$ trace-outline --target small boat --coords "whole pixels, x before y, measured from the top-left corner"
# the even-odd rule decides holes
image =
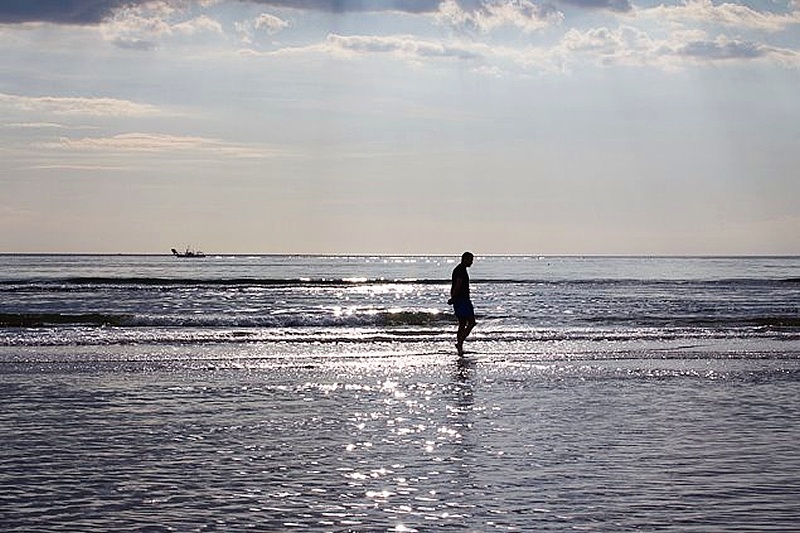
[[[171,249],[173,256],[181,258],[204,258],[205,254],[201,251],[194,251],[187,247],[184,252],[179,252],[174,248]]]

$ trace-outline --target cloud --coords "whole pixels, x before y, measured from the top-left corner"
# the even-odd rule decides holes
[[[250,0],[256,3],[278,7],[285,7],[299,9],[321,11],[338,13],[343,12],[371,12],[392,11],[412,13],[431,13],[438,10],[441,0]]]
[[[100,28],[105,38],[122,48],[137,50],[149,50],[155,48],[159,40],[165,37],[177,35],[194,35],[202,33],[224,34],[223,27],[218,21],[206,15],[201,15],[191,18],[181,19],[185,12],[170,4],[160,3],[147,3],[147,4],[127,6],[116,11],[113,16],[108,18]]]
[[[171,30],[175,32],[189,35],[206,32],[222,34],[223,30],[222,25],[217,21],[205,15],[201,15],[192,19],[171,26]]]
[[[144,51],[154,50],[157,46],[155,42],[143,39],[123,36],[118,36],[112,39],[113,43],[120,48],[129,50]]]
[[[506,10],[522,13],[532,8],[546,11],[553,8],[546,7],[548,2],[537,5],[527,0],[252,0],[258,3],[278,7],[288,7],[301,9],[334,12],[371,12],[392,11],[419,14],[429,14],[450,9],[449,4],[456,4],[459,9],[467,13],[482,13],[491,17],[493,13]],[[600,9],[609,9],[615,11],[627,11],[631,9],[631,3],[627,0],[562,0],[562,2],[583,8]]]
[[[618,12],[629,12],[634,8],[628,0],[561,0],[563,3],[586,9],[603,9]]]
[[[152,153],[203,152],[238,158],[260,158],[275,155],[275,151],[256,146],[251,146],[228,143],[217,139],[211,139],[200,137],[144,133],[128,133],[105,137],[61,138],[58,142],[42,143],[43,148],[77,151],[131,152]]]
[[[149,6],[156,3],[151,0],[35,0],[13,1],[3,0],[0,4],[0,23],[12,24],[30,22],[42,22],[72,25],[97,25],[109,19],[120,9],[143,6]],[[342,12],[399,11],[413,13],[423,13],[436,11],[441,0],[251,0],[251,2],[270,6],[333,12]]]
[[[696,41],[687,43],[675,51],[680,55],[701,59],[716,60],[734,59],[741,58],[749,59],[763,57],[767,52],[766,47],[750,42],[723,40],[712,41]]]
[[[370,54],[391,54],[400,58],[409,60],[438,58],[443,59],[472,60],[481,60],[489,50],[488,46],[470,43],[445,43],[420,39],[409,35],[381,36],[346,36],[335,34],[329,34],[323,43],[314,44],[306,46],[285,48],[272,52],[259,53],[252,51],[242,52],[247,55],[272,56],[299,55],[309,53],[327,54],[344,58],[355,58]]]
[[[44,164],[40,165],[36,165],[25,167],[30,170],[60,170],[58,171],[66,170],[89,171],[118,171],[129,170],[131,167],[115,165],[103,165],[81,164]]]
[[[273,51],[260,51],[249,49],[240,51],[241,56],[258,57],[290,57],[319,54],[326,55],[344,60],[356,60],[372,55],[387,55],[398,60],[418,64],[439,61],[458,61],[467,63],[476,74],[488,77],[497,78],[509,71],[527,71],[533,68],[549,71],[563,70],[560,66],[560,61],[556,54],[549,48],[530,46],[522,48],[487,44],[470,40],[451,40],[446,42],[422,39],[408,35],[382,36],[346,36],[330,33],[323,42],[300,47],[288,47]]]
[[[18,129],[67,129],[68,127],[62,124],[47,122],[28,122],[26,123],[10,123],[2,124],[3,128]]]
[[[286,28],[290,25],[288,22],[278,17],[268,14],[262,14],[254,20],[254,28],[260,30],[264,30],[270,33],[274,33]]]
[[[434,14],[451,10],[454,3],[460,11],[468,14],[473,23],[478,27],[492,26],[502,21],[524,28],[528,27],[532,20],[541,19],[541,14],[554,11],[549,1],[539,4],[526,0],[226,0],[230,2],[247,2],[273,7],[336,13],[355,12],[399,12],[413,14]],[[71,25],[97,25],[111,19],[117,12],[131,9],[160,7],[168,11],[175,2],[146,0],[25,0],[25,1],[0,1],[0,24],[12,24],[30,22],[41,22]],[[623,12],[632,9],[628,0],[562,0],[562,2],[583,8],[606,9]],[[198,2],[202,7],[205,2]]]
[[[473,49],[457,45],[451,45],[418,39],[412,36],[345,36],[332,34],[327,37],[327,43],[334,49],[359,53],[391,53],[406,57],[435,58],[476,59],[481,56]]]
[[[793,50],[777,48],[754,42],[732,39],[722,36],[712,39],[705,37],[702,32],[676,32],[665,39],[657,39],[640,30],[628,26],[617,29],[600,28],[584,31],[573,29],[567,32],[559,46],[558,54],[567,62],[574,62],[579,55],[604,66],[651,66],[670,70],[700,63],[764,60],[786,65],[800,65],[800,53]]]
[[[725,3],[715,5],[711,0],[688,0],[684,4],[671,6],[661,5],[652,8],[637,10],[635,16],[682,23],[692,22],[711,23],[729,27],[752,29],[774,32],[781,31],[792,25],[800,25],[800,5],[794,3],[792,12],[781,14],[756,11],[745,5]]]
[[[264,32],[270,35],[275,34],[289,27],[290,23],[276,16],[264,13],[254,19],[235,23],[235,27],[243,42],[251,43],[256,32]]]
[[[496,78],[505,70],[568,70],[585,61],[601,66],[643,66],[670,70],[701,63],[763,60],[786,65],[800,64],[800,52],[772,47],[756,42],[731,39],[721,36],[714,39],[706,38],[702,32],[677,32],[664,39],[658,39],[641,30],[631,27],[612,29],[602,27],[583,31],[574,28],[566,32],[561,42],[552,47],[512,48],[466,41],[441,42],[421,39],[413,36],[348,36],[329,34],[324,42],[301,47],[292,47],[270,52],[246,51],[247,54],[262,56],[280,56],[310,54],[324,54],[345,59],[356,59],[364,56],[386,54],[405,61],[420,62],[436,59],[466,61],[472,63],[476,72]]]
[[[145,3],[145,0],[25,0],[23,1],[6,1],[0,2],[0,23],[47,22],[61,24],[86,25],[98,24],[111,15],[117,9],[126,5]]]
[[[537,9],[547,9],[526,0],[251,0],[257,3],[278,7],[287,7],[300,9],[333,12],[373,12],[392,11],[419,14],[437,13],[448,4],[456,3],[461,10],[471,13],[482,11],[486,13],[504,9],[519,10],[523,11],[533,6]],[[567,3],[580,7],[610,9],[616,11],[626,11],[632,8],[628,0],[561,0]]]
[[[20,111],[29,111],[51,113],[57,115],[113,116],[122,117],[145,116],[162,114],[156,107],[127,100],[106,98],[57,97],[53,96],[31,97],[0,93],[0,108],[9,108]]]
[[[149,50],[155,48],[159,38],[175,35],[194,35],[202,32],[222,34],[224,29],[219,22],[206,15],[200,15],[190,19],[186,16],[190,11],[191,2],[187,0],[32,0],[9,2],[0,0],[0,24],[35,22],[88,26],[92,25],[99,26],[105,38],[122,48],[134,50]],[[206,6],[207,2],[194,0],[201,7]]]
[[[483,33],[488,33],[497,28],[505,26],[518,28],[525,32],[529,33],[540,30],[563,20],[563,15],[551,6],[541,6],[527,0],[486,2],[477,7],[465,8],[455,0],[444,0],[441,4],[436,16],[439,23],[461,29],[474,30]]]
[[[784,51],[758,43],[729,39],[722,36],[714,40],[692,41],[676,47],[673,52],[677,55],[704,61],[744,60],[764,58],[775,55],[786,55]]]

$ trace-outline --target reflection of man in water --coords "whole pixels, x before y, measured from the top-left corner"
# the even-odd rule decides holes
[[[470,299],[469,286],[469,276],[467,270],[473,263],[474,257],[471,252],[466,252],[462,255],[460,264],[454,268],[452,274],[451,297],[447,303],[453,305],[455,314],[459,321],[456,346],[459,356],[463,355],[463,343],[471,331],[475,324],[474,309]]]

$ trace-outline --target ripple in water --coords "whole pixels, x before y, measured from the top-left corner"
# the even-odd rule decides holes
[[[798,360],[652,360],[594,361],[477,359],[459,364],[443,356],[339,360],[264,368],[142,368],[132,371],[46,369],[40,372],[4,372],[0,378],[2,519],[3,531],[360,531],[517,530],[662,531],[791,530],[800,520],[800,466]]]

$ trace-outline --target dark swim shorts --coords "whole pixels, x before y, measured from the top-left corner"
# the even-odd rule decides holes
[[[468,319],[474,317],[474,309],[472,304],[469,299],[465,299],[461,300],[458,300],[453,303],[454,309],[455,314],[457,318],[462,319]]]

